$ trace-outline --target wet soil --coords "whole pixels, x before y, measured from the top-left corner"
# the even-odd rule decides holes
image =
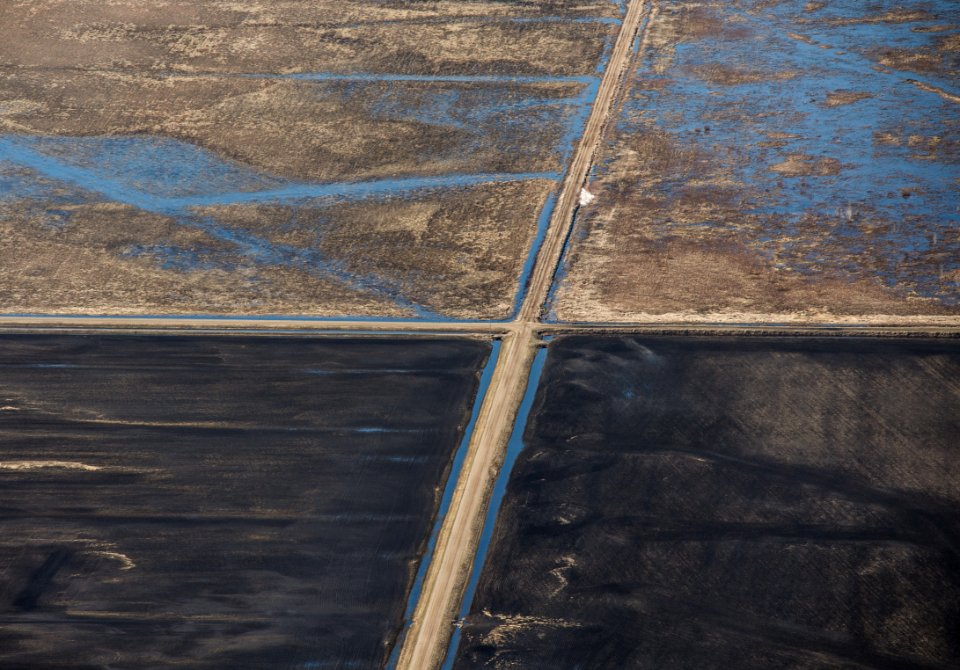
[[[525,437],[526,446],[512,472],[471,613],[464,623],[456,668],[875,668],[952,668],[960,661],[960,449],[960,347],[955,341],[840,338],[564,338],[553,342]]]
[[[767,320],[884,315],[956,314],[960,304],[960,202],[957,197],[960,174],[960,100],[955,84],[960,67],[955,46],[960,18],[955,2],[914,3],[692,2],[670,0],[655,3],[628,94],[589,187],[598,199],[580,210],[553,309],[560,320],[625,321],[662,318],[736,320],[742,315],[767,315]]]
[[[382,667],[391,651],[452,459],[468,419],[488,345],[474,340],[321,340],[273,338],[6,335],[0,338],[0,517],[0,666],[33,668],[182,667],[209,668]]]

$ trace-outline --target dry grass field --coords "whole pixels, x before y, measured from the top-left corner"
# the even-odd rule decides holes
[[[6,233],[0,245],[0,311],[8,313],[297,314],[320,316],[503,319],[512,312],[548,208],[548,194],[559,181],[587,114],[617,26],[618,8],[610,2],[508,7],[497,3],[383,4],[315,2],[49,2],[6,2],[0,11],[0,225]]]

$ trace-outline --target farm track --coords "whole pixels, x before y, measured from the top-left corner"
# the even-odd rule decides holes
[[[94,334],[98,333],[214,335],[233,334],[248,336],[302,335],[311,337],[324,336],[456,336],[485,338],[510,336],[525,327],[523,322],[453,322],[325,320],[216,318],[110,317],[0,316],[0,333],[58,333]],[[906,320],[900,316],[867,323],[862,322],[786,324],[771,318],[748,322],[710,322],[652,321],[648,323],[592,323],[536,322],[532,330],[535,337],[569,334],[731,336],[779,336],[960,337],[960,319],[948,317],[939,321],[929,318]]]
[[[428,670],[438,668],[443,661],[457,611],[468,580],[493,485],[529,379],[531,363],[544,335],[566,333],[601,334],[776,335],[790,336],[837,335],[960,337],[960,320],[952,318],[936,323],[920,319],[915,322],[879,321],[868,324],[802,325],[770,323],[715,323],[571,324],[542,322],[543,309],[571,227],[579,197],[623,86],[631,61],[635,39],[643,50],[643,35],[638,36],[645,16],[650,17],[645,32],[656,17],[656,6],[651,0],[631,0],[583,133],[568,170],[517,316],[510,322],[441,322],[374,320],[314,320],[291,318],[90,317],[0,316],[0,332],[232,333],[248,335],[300,334],[313,336],[342,334],[428,336],[435,334],[502,338],[502,349],[472,435],[467,457],[443,523],[410,628],[403,641],[397,667],[401,670]]]
[[[412,622],[399,657],[398,670],[424,670],[440,667],[450,638],[454,617],[464,593],[473,557],[476,552],[492,488],[529,378],[531,364],[539,341],[538,326],[580,195],[618,93],[623,86],[632,48],[648,4],[647,0],[631,0],[602,79],[589,117],[565,178],[512,331],[504,339],[501,354],[472,436],[469,453],[450,507],[447,513]]]

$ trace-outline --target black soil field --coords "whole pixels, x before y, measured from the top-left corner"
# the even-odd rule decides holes
[[[554,342],[525,438],[526,447],[515,466],[471,612],[465,623],[456,668],[592,669],[957,668],[960,659],[960,342],[947,340],[740,338],[568,338]]]
[[[443,339],[411,341],[204,337],[8,335],[0,340],[0,667],[121,668],[375,668],[384,665],[398,633],[413,579],[437,510],[439,495],[467,421],[489,345],[480,341]]]

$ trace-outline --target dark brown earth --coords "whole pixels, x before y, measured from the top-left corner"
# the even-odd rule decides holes
[[[399,632],[408,595],[438,507],[440,494],[465,426],[489,344],[463,339],[387,340],[212,337],[3,335],[0,339],[0,663],[4,668],[170,668],[383,667]]]
[[[960,348],[955,341],[836,338],[563,338],[553,342],[524,439],[526,446],[513,469],[471,612],[465,623],[456,668],[726,669],[807,668],[953,668],[960,660],[960,450]]]

